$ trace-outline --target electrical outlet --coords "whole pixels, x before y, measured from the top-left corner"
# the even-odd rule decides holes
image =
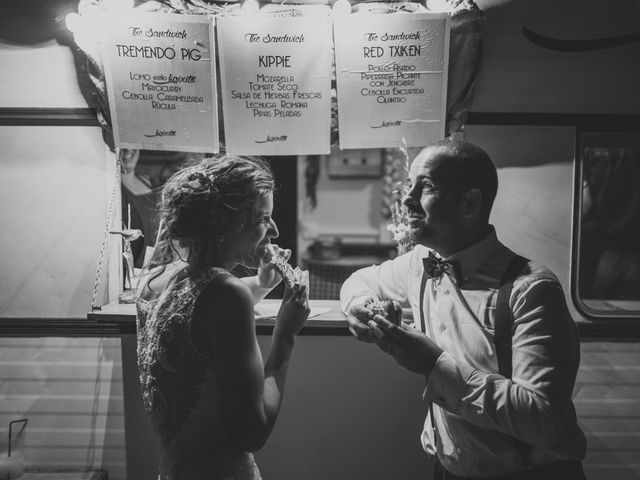
[[[330,178],[379,178],[382,174],[382,149],[354,149],[352,150],[336,150],[332,151],[328,159],[328,174]]]

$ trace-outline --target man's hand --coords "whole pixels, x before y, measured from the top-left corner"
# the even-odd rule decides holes
[[[272,289],[282,281],[282,277],[273,264],[269,262],[264,262],[261,258],[261,260],[257,275],[259,286],[266,289]],[[288,261],[292,253],[290,249],[282,249],[275,244],[272,244],[273,250],[275,255],[278,255],[286,261]]]
[[[429,338],[414,328],[404,324],[398,325],[393,324],[380,315],[376,315],[368,322],[375,342],[385,353],[391,354],[399,364],[410,371],[429,377],[440,355],[443,351]]]
[[[359,340],[364,342],[373,343],[374,341],[373,335],[370,327],[368,323],[372,319],[374,315],[372,311],[364,306],[370,302],[371,298],[367,297],[363,303],[359,302],[356,304],[352,304],[347,315],[347,320],[350,332]]]

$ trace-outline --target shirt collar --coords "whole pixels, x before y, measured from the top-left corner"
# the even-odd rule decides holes
[[[491,224],[490,231],[483,239],[467,248],[449,256],[445,260],[459,264],[459,270],[464,281],[484,263],[486,259],[494,253],[500,246],[495,229]]]

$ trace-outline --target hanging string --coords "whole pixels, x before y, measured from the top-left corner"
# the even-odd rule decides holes
[[[121,163],[119,151],[116,151],[116,166],[112,191],[107,212],[102,243],[99,255],[97,271],[92,296],[91,307],[91,311],[101,310],[100,306],[96,305],[96,301],[101,277],[104,264],[104,258],[108,241],[110,228],[113,218],[114,209],[118,188],[120,188],[120,181]]]

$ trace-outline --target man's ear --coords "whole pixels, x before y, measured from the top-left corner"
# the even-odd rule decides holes
[[[479,213],[481,209],[482,201],[482,193],[480,189],[476,188],[472,188],[464,194],[463,203],[463,215],[467,217],[473,216]]]

